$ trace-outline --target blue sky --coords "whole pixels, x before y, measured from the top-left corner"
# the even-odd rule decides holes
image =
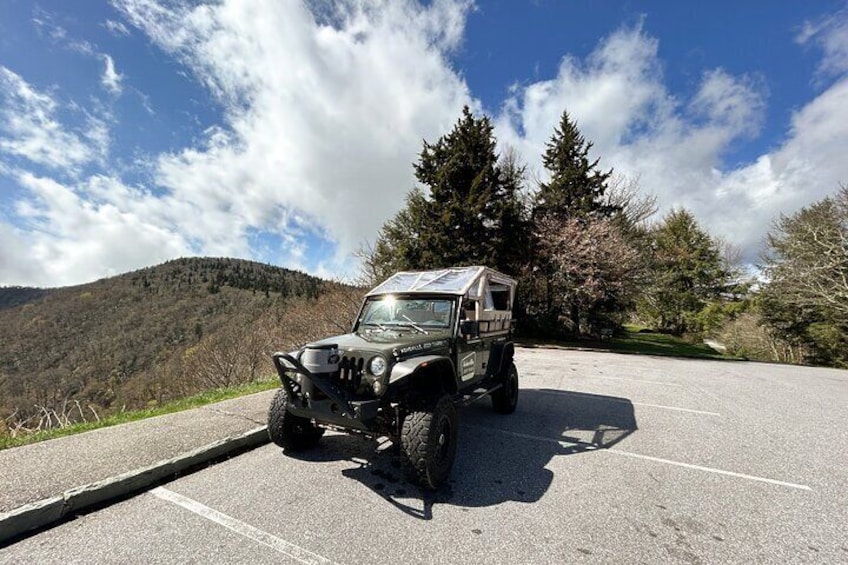
[[[568,109],[606,167],[614,167],[619,180],[656,196],[662,211],[687,206],[712,233],[738,246],[747,261],[755,262],[771,220],[834,192],[848,175],[848,4],[844,2],[723,2],[455,1],[411,2],[228,0],[214,3],[119,0],[110,3],[5,0],[0,11],[0,285],[58,286],[85,282],[183,256],[208,255],[250,258],[330,277],[350,275],[358,268],[353,252],[402,206],[405,193],[416,184],[411,169],[424,139],[435,140],[452,126],[464,103],[492,117],[501,149],[512,146],[527,163],[531,178],[545,178],[539,157],[562,111]]]

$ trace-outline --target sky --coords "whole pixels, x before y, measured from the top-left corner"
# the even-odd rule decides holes
[[[527,165],[530,184],[547,177],[540,157],[563,111],[568,110],[603,166],[657,198],[661,215],[675,208],[687,207],[711,234],[737,246],[746,262],[755,264],[772,221],[833,193],[848,180],[848,1],[724,1],[496,0],[368,1],[222,0],[218,2],[138,0],[87,2],[3,0],[0,4],[0,285],[56,287],[83,283],[186,256],[223,256],[257,260],[326,277],[350,277],[357,272],[356,250],[374,239],[383,223],[403,207],[405,195],[417,184],[412,169],[425,140],[432,142],[450,130],[465,105],[492,118],[500,152],[512,147]]]

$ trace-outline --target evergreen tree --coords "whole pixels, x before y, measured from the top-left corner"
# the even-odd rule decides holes
[[[497,229],[492,230],[492,244],[495,257],[495,263],[501,271],[518,276],[526,266],[530,242],[529,207],[524,189],[525,185],[526,167],[521,161],[516,150],[508,146],[499,159],[500,184],[498,193],[492,205]]]
[[[536,325],[535,332],[545,334],[562,333],[561,326],[566,323],[570,332],[577,335],[581,334],[581,318],[588,317],[577,285],[566,282],[573,278],[564,273],[571,270],[567,258],[562,258],[559,234],[587,228],[592,221],[606,219],[621,210],[604,196],[611,171],[603,172],[598,169],[599,158],[590,161],[589,154],[593,144],[586,140],[565,110],[543,154],[543,163],[551,178],[540,184],[533,203],[532,215],[533,225],[529,273],[526,282],[528,294],[528,312]],[[620,309],[613,301],[608,304],[611,309]],[[586,320],[589,325],[595,325],[593,320]]]
[[[524,228],[521,204],[518,197],[523,170],[517,166],[504,169],[499,165],[492,125],[488,117],[475,118],[468,107],[464,107],[460,118],[451,131],[434,143],[426,142],[415,166],[416,179],[429,190],[427,197],[421,189],[414,189],[407,197],[406,207],[384,225],[371,254],[363,253],[367,268],[373,275],[382,276],[399,269],[427,269],[476,264],[490,266],[510,273],[516,270]]]
[[[641,314],[658,328],[678,335],[692,329],[695,316],[706,306],[708,301],[717,298],[730,283],[731,275],[724,266],[718,242],[702,229],[688,210],[672,210],[650,234],[650,261],[652,283],[645,290],[640,306]]]
[[[602,172],[598,168],[599,158],[590,161],[589,152],[594,145],[585,139],[565,110],[559,124],[547,145],[543,160],[543,164],[550,174],[550,181],[540,184],[534,209],[535,215],[552,216],[556,219],[585,218],[592,216],[608,216],[617,210],[604,199],[608,179],[613,171]]]
[[[360,256],[364,262],[363,282],[365,286],[371,286],[387,278],[395,272],[423,268],[422,244],[424,233],[428,228],[427,208],[429,203],[423,193],[417,187],[407,194],[405,207],[383,225],[372,249],[360,249]]]

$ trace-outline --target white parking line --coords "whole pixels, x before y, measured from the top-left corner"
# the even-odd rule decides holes
[[[633,453],[617,449],[608,449],[606,450],[598,450],[608,453],[646,460],[656,462],[668,464],[685,468],[725,475],[740,478],[803,490],[811,491],[812,489],[808,486],[740,473],[719,469],[690,464],[686,463]]]
[[[234,532],[275,550],[301,563],[308,565],[333,564],[334,562],[322,556],[298,546],[206,506],[194,500],[169,490],[162,487],[151,489],[150,493],[163,500],[173,503],[229,529]]]
[[[638,383],[651,384],[670,387],[682,387],[683,385],[675,383],[670,383],[655,381],[638,379],[634,379],[619,377],[613,377],[602,375],[579,375],[587,378],[600,378],[604,379]]]
[[[635,402],[625,399],[621,399],[608,397],[604,399],[607,401],[623,403],[629,403],[635,406],[642,406],[668,410],[685,412],[705,415],[718,416],[722,415],[718,413],[698,410],[686,408],[652,404]],[[592,393],[588,393],[554,390],[537,390],[534,392],[541,392],[554,395],[579,396]]]
[[[715,416],[720,417],[721,414],[713,412],[670,406],[659,405],[644,403],[632,402],[633,405],[638,406],[642,406],[668,410],[692,413],[697,414]]]
[[[564,447],[580,446],[586,451],[593,451],[641,459],[691,469],[776,485],[803,490],[812,491],[809,486],[782,481],[720,469],[702,466],[629,452],[615,448],[602,448],[595,444],[581,441],[575,442],[556,438],[540,436],[515,432],[487,426],[471,425],[466,425],[466,427],[496,431],[504,434],[526,439],[556,443]]]

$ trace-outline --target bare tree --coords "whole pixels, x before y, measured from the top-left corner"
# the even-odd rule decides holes
[[[791,216],[781,216],[767,238],[769,249],[766,259],[765,272],[770,280],[769,288],[784,301],[801,308],[820,308],[841,325],[848,326],[848,187],[842,185],[836,195],[816,203]]]
[[[379,283],[383,275],[383,267],[381,264],[374,244],[368,241],[364,241],[354,255],[360,260],[360,271],[354,281],[356,286],[368,287],[372,287]]]
[[[641,226],[657,213],[658,209],[656,196],[652,194],[644,194],[641,190],[638,177],[632,178],[619,174],[614,174],[608,181],[607,191],[604,196],[606,205],[614,209],[621,210],[628,223],[632,226]]]
[[[764,321],[756,314],[751,312],[745,312],[725,324],[718,337],[723,344],[727,347],[728,353],[746,357],[753,360],[787,363],[802,363],[805,353],[803,346],[791,343],[777,336],[771,329],[764,325]]]
[[[763,272],[767,279],[761,294],[761,311],[764,319],[783,338],[804,348],[805,363],[848,367],[848,188],[842,186],[834,196],[826,198],[790,216],[780,216],[767,238],[768,245]]]

